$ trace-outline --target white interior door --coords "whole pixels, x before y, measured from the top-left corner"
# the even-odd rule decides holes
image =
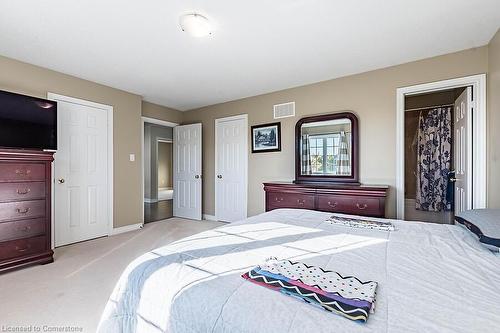
[[[247,218],[247,170],[248,148],[248,132],[247,115],[240,116],[218,119],[215,124],[216,130],[215,146],[216,156],[215,192],[216,212],[216,219],[220,221],[232,222]]]
[[[473,106],[472,97],[472,88],[468,86],[455,102],[455,115],[454,113],[455,122],[454,126],[455,134],[454,142],[455,168],[455,214],[456,214],[468,209],[472,209],[472,137],[472,110]]]
[[[173,216],[201,220],[202,216],[202,182],[201,178],[202,172],[202,125],[198,123],[189,125],[178,126],[174,127],[174,133],[173,162],[174,166],[173,175],[174,190],[173,201]]]
[[[110,220],[109,212],[111,208],[108,193],[108,116],[112,117],[108,110],[68,101],[56,99],[58,103],[58,149],[55,155],[54,170],[55,181],[54,190],[54,210],[55,246],[60,246],[107,235],[109,230]]]

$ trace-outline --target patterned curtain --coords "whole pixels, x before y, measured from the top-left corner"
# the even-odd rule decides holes
[[[347,139],[347,136],[345,131],[341,131],[340,133],[339,152],[337,159],[338,159],[339,170],[339,174],[342,175],[350,175],[351,173],[350,151],[349,142]]]
[[[311,165],[310,148],[309,135],[305,133],[302,137],[302,174],[309,175],[311,174]]]
[[[451,163],[451,141],[452,107],[446,107],[444,108],[436,108],[429,111],[427,115],[421,114],[419,118],[417,159],[417,172],[416,209],[426,211],[443,211],[451,209],[451,202],[447,199],[448,175],[450,171]]]

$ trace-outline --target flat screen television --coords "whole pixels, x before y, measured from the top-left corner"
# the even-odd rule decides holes
[[[0,147],[8,148],[57,150],[57,102],[23,95],[0,90]]]

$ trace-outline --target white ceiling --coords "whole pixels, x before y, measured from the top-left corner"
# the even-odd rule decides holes
[[[142,95],[145,100],[184,110],[325,80],[487,44],[500,25],[500,0],[494,0],[294,0],[84,0],[1,0],[0,5],[0,54],[9,57]],[[215,26],[216,31],[209,38],[195,39],[179,29],[179,15],[195,11],[207,16]]]

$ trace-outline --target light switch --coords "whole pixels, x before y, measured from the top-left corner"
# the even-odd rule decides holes
[[[135,160],[135,154],[130,154],[129,156],[129,160],[132,162],[136,161]]]

